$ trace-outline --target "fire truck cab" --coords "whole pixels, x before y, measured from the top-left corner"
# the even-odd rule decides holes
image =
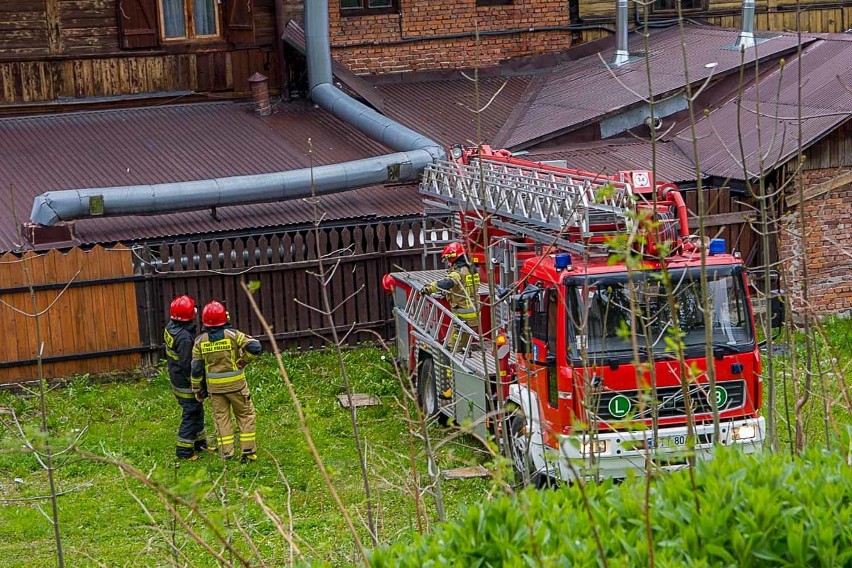
[[[710,458],[716,445],[739,445],[746,453],[761,450],[765,429],[761,409],[761,366],[747,276],[739,256],[728,252],[720,239],[701,244],[689,233],[684,202],[674,185],[655,182],[649,172],[623,172],[611,177],[513,158],[508,152],[481,148],[454,150],[454,160],[428,167],[419,191],[430,204],[442,203],[458,217],[466,249],[480,271],[480,335],[472,332],[464,342],[452,342],[447,331],[464,327],[441,298],[419,295],[420,288],[445,274],[441,271],[394,272],[385,277],[384,286],[393,296],[399,356],[416,377],[418,401],[427,414],[455,420],[480,435],[496,434],[520,476],[532,481],[569,480],[579,477],[624,477],[631,471],[680,468],[691,458]],[[632,262],[618,252],[618,239],[639,253]]]

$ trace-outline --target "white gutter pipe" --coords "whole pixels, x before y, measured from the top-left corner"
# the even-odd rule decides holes
[[[328,31],[328,0],[305,0],[306,52],[311,97],[315,103],[397,153],[330,165],[275,173],[160,184],[50,191],[35,197],[31,214],[31,222],[48,226],[64,221],[101,216],[144,215],[208,209],[215,207],[279,201],[310,196],[313,190],[317,196],[391,182],[415,181],[427,164],[446,156],[443,148],[437,143],[387,118],[353,99],[333,86]]]

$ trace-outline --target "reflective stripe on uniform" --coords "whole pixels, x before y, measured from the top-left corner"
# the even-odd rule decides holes
[[[458,317],[462,319],[468,320],[475,319],[477,315],[475,311],[467,312],[456,311],[455,314]]]
[[[177,361],[179,358],[178,354],[172,350],[167,348],[166,351],[166,355],[167,357]]]
[[[232,445],[234,442],[234,435],[230,435],[230,436],[221,437],[217,437],[217,441],[219,445]]]
[[[256,439],[256,433],[254,432],[240,432],[240,440],[245,442],[250,441],[255,441]]]
[[[187,388],[179,387],[172,386],[172,390],[176,397],[186,399],[195,398],[195,394],[191,388]]]
[[[245,376],[243,370],[234,370],[236,371],[231,371],[219,373],[207,373],[207,381],[209,385],[231,383],[240,380],[244,380]]]
[[[193,441],[186,442],[179,438],[176,444],[177,447],[186,448],[194,448],[195,442]]]

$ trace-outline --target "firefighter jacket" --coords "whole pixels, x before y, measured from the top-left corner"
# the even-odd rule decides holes
[[[261,353],[261,346],[259,341],[227,325],[213,328],[203,328],[203,333],[196,338],[192,353],[192,391],[200,394],[202,378],[206,377],[207,390],[212,394],[230,393],[242,390],[247,385],[243,368],[245,364]]]
[[[175,395],[179,398],[195,399],[191,386],[191,367],[193,344],[195,337],[195,323],[170,320],[164,331],[164,337],[166,356],[171,385]]]
[[[474,320],[477,316],[479,309],[479,294],[480,278],[477,270],[465,260],[461,259],[454,263],[446,277],[426,285],[423,290],[425,294],[442,293],[447,300],[454,314],[464,320]]]

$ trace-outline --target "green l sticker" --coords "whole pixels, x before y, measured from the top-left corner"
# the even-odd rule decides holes
[[[623,418],[628,415],[632,407],[630,399],[623,395],[617,395],[611,399],[608,406],[609,411],[612,416],[616,418]]]

